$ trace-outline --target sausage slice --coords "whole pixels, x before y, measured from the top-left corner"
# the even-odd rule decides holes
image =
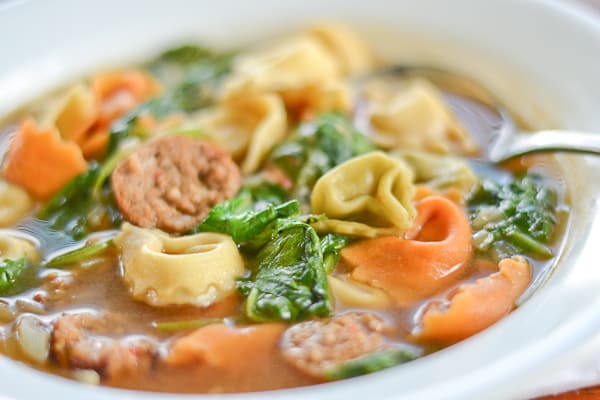
[[[289,328],[284,334],[282,341],[282,352],[286,360],[300,370],[309,375],[319,378],[323,378],[328,370],[343,363],[360,357],[369,354],[390,348],[381,332],[384,328],[384,321],[378,316],[368,313],[349,313],[334,317],[328,320],[316,320],[299,323]]]
[[[112,321],[99,319],[90,314],[84,313],[75,315],[64,314],[55,321],[51,339],[51,354],[60,366],[73,369],[93,369],[100,375],[103,380],[109,380],[125,375],[141,375],[149,370],[158,356],[158,349],[156,344],[148,339],[132,338],[117,339],[104,336],[94,335],[93,330],[106,330]]]
[[[213,206],[234,196],[241,186],[241,177],[239,169],[228,153],[214,144],[184,136],[166,136],[142,145],[116,167],[112,174],[111,181],[115,198],[120,211],[127,220],[136,225],[146,228],[156,228],[173,233],[184,233],[189,231],[206,217]]]

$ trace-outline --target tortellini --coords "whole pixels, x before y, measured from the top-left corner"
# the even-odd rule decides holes
[[[403,161],[388,156],[381,152],[373,152],[352,159],[334,168],[321,177],[315,185],[311,197],[311,209],[316,214],[323,214],[329,218],[317,222],[312,226],[318,230],[358,236],[372,237],[380,235],[400,234],[410,227],[416,214],[412,200],[415,192],[412,171]]]
[[[283,140],[287,129],[287,119],[284,107],[278,96],[266,94],[268,95],[255,95],[247,98],[231,99],[211,109],[200,114],[194,121],[203,131],[219,144],[230,152],[235,159],[242,160],[241,167],[243,173],[250,174],[258,169],[273,146]]]
[[[55,102],[41,118],[40,125],[46,127],[53,127],[57,129],[63,139],[72,140],[76,142],[80,141],[83,136],[94,123],[97,117],[97,102],[94,94],[90,87],[82,84],[78,84],[69,90]]]
[[[234,70],[235,80],[228,82],[231,91],[235,89],[253,92],[274,92],[285,89],[301,88],[310,85],[316,85],[325,84],[340,77],[336,62],[328,52],[317,40],[306,37],[295,37],[276,44],[265,49],[258,50],[238,60]]]
[[[34,118],[42,129],[57,129],[62,139],[76,143],[86,159],[94,158],[101,155],[108,143],[110,126],[114,119],[121,116],[143,101],[157,94],[160,90],[159,85],[150,74],[142,70],[131,69],[106,72],[95,75],[91,81],[77,84],[49,99],[50,104],[45,106],[42,111],[35,112]]]
[[[129,286],[132,297],[154,306],[162,306],[172,304],[187,304],[207,306],[231,294],[235,289],[235,279],[244,273],[244,263],[234,242],[229,236],[215,233],[203,233],[180,237],[171,237],[160,230],[141,229],[125,222],[120,233],[115,239],[115,243],[120,250],[124,279]]]
[[[27,215],[33,206],[33,201],[25,190],[19,186],[5,181],[0,181],[0,227],[7,227],[13,225]]]
[[[438,89],[426,80],[418,79],[402,81],[381,79],[367,82],[363,88],[362,93],[366,101],[366,116],[373,134],[373,141],[382,148],[389,149],[415,149],[444,154],[451,153],[469,154],[476,151],[476,146],[473,140],[446,106]]]
[[[532,273],[531,267],[525,258],[517,256],[512,258],[505,258],[498,263],[498,271],[468,283],[464,283],[450,291],[446,298],[440,299],[432,299],[424,305],[424,310],[420,315],[420,326],[413,330],[413,335],[416,339],[433,341],[438,343],[451,344],[469,337],[493,324],[509,313],[526,290],[531,281]]]
[[[25,258],[29,261],[36,262],[40,259],[39,253],[33,242],[23,237],[18,236],[10,232],[3,231],[5,232],[0,232],[0,260],[4,260],[8,259],[15,260]]]
[[[307,34],[319,40],[335,58],[340,72],[344,75],[353,75],[367,72],[374,64],[373,56],[367,46],[359,36],[354,32],[339,24],[320,24],[314,26],[308,30]]]
[[[412,168],[415,175],[415,183],[419,184],[424,184],[437,191],[443,191],[451,188],[455,188],[467,195],[478,184],[479,180],[476,174],[472,171],[467,162],[457,157],[432,154],[416,150],[399,150],[392,153],[392,156],[400,158],[404,161]]]
[[[329,285],[336,301],[340,301],[345,307],[357,307],[375,309],[384,309],[389,307],[393,304],[390,298],[383,290],[356,281],[348,276],[338,276],[330,275],[328,278]]]
[[[351,100],[350,91],[346,84],[340,80],[341,76],[337,62],[333,56],[317,39],[307,36],[301,36],[288,39],[271,47],[253,52],[238,60],[231,77],[224,85],[224,98],[237,98],[260,93],[275,93],[281,96],[286,106],[287,110],[293,113],[333,111],[348,111],[351,106]]]

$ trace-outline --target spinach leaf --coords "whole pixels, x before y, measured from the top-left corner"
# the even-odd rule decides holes
[[[220,80],[231,71],[232,64],[235,53],[231,52],[218,53],[204,47],[193,45],[185,45],[173,49],[167,50],[149,65],[149,69],[166,87],[167,95],[178,108],[183,111],[193,111],[214,103],[214,101]]]
[[[418,354],[404,349],[392,349],[366,355],[360,358],[354,359],[332,368],[325,372],[325,379],[334,380],[349,378],[374,372],[413,360],[418,358]]]
[[[16,259],[5,259],[0,261],[0,295],[3,296],[14,295],[40,285],[37,266],[33,265],[24,257]]]
[[[149,133],[143,131],[138,123],[139,117],[146,114],[161,118],[174,113],[194,111],[210,105],[214,103],[218,87],[223,77],[230,73],[234,53],[215,53],[202,47],[191,45],[185,45],[165,52],[154,61],[148,65],[149,69],[165,87],[165,91],[161,96],[146,101],[124,116],[116,120],[111,127],[106,155],[109,156],[116,152],[120,145],[126,138],[134,136],[145,136]]]
[[[281,168],[294,181],[293,197],[299,199],[304,206],[309,203],[311,189],[319,178],[330,169],[356,156],[375,150],[375,148],[365,136],[355,129],[350,120],[341,114],[330,113],[321,115],[315,120],[302,124],[294,135],[274,149],[270,157],[273,162]]]
[[[212,56],[213,52],[207,48],[195,45],[187,44],[164,51],[160,56],[159,55],[157,62],[170,62],[184,65],[200,61]]]
[[[322,237],[320,243],[321,247],[321,251],[323,255],[323,262],[326,273],[331,273],[338,263],[340,250],[346,246],[351,242],[351,238],[347,236],[336,234],[329,233]]]
[[[158,118],[161,118],[180,110],[177,105],[173,100],[171,96],[166,95],[161,97],[152,98],[141,104],[125,115],[117,119],[112,123],[109,135],[109,141],[106,153],[105,158],[112,156],[120,147],[121,143],[126,139],[132,137],[144,137],[149,135],[149,132],[145,132],[138,122],[143,115],[151,115]]]
[[[473,194],[468,201],[469,215],[473,231],[474,244],[478,251],[491,254],[493,258],[498,259],[517,254],[529,255],[544,258],[552,258],[552,252],[547,245],[551,240],[558,220],[556,212],[557,206],[557,195],[553,189],[544,185],[541,178],[531,175],[518,178],[510,182],[501,184],[488,179],[482,181],[478,189]]]
[[[110,185],[106,185],[100,192],[99,198],[93,197],[95,183],[100,171],[99,165],[94,165],[84,173],[76,177],[71,181],[45,205],[36,217],[47,223],[47,227],[56,231],[63,232],[68,236],[77,240],[83,238],[92,230],[108,226],[117,226],[123,221],[115,202]],[[92,213],[103,216],[100,218],[90,218]],[[96,221],[102,225],[95,226]]]
[[[251,193],[254,204],[254,208],[258,209],[263,208],[268,204],[278,205],[284,203],[288,197],[288,192],[281,186],[271,182],[261,180],[259,181],[245,184],[245,189]]]
[[[231,70],[233,54],[221,54],[205,59],[194,64],[190,64],[185,72],[181,81],[173,88],[171,96],[174,103],[182,110],[187,112],[194,111],[213,104],[215,100],[220,83],[223,77],[227,75]]]
[[[113,246],[113,240],[109,239],[90,245],[85,245],[76,249],[69,251],[51,259],[45,263],[45,267],[58,268],[79,263],[100,255]]]
[[[329,295],[326,270],[324,268],[319,238],[311,226],[293,218],[275,220],[268,229],[268,239],[256,255],[254,271],[250,277],[238,280],[238,289],[246,298],[246,314],[249,319],[255,321],[296,321],[310,317],[326,317],[332,312],[332,303]]]
[[[22,274],[26,266],[27,262],[25,258],[14,259],[5,259],[0,262],[0,293],[3,295],[7,293],[11,289],[12,289],[17,280]]]
[[[321,248],[321,242],[312,227],[301,220],[299,216],[299,204],[296,200],[286,201],[286,191],[278,185],[263,182],[258,184],[246,186],[233,198],[214,207],[206,218],[193,232],[201,232],[208,231],[225,233],[231,236],[245,254],[252,271],[251,275],[238,280],[238,289],[246,298],[246,315],[252,321],[269,321],[273,320],[294,321],[313,316],[326,316],[331,313],[332,307],[327,284],[327,276]],[[338,251],[347,241],[340,236],[327,237],[324,248],[327,252],[329,262],[335,265]]]
[[[245,187],[233,198],[219,204],[212,209],[204,220],[193,231],[194,233],[203,232],[219,232],[229,234],[237,244],[241,244],[255,238],[263,232],[268,225],[277,219],[289,217],[299,214],[299,204],[295,199],[284,203],[282,194],[277,185],[267,184],[252,188]]]

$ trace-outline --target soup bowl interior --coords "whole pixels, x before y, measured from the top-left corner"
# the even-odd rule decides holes
[[[346,22],[363,34],[382,57],[396,63],[427,63],[459,71],[483,83],[533,128],[558,127],[600,131],[600,81],[595,60],[600,52],[600,23],[577,7],[557,2],[488,0],[424,1],[349,0],[280,2],[272,0],[251,2],[224,0],[216,3],[201,1],[116,1],[73,2],[66,0],[35,2],[9,0],[0,3],[0,94],[0,116],[8,115],[23,104],[56,87],[103,68],[137,62],[172,44],[186,40],[224,47],[240,46],[291,31],[313,21],[330,20]],[[566,181],[572,212],[556,270],[539,289],[511,315],[478,335],[425,358],[371,375],[336,383],[259,394],[265,398],[318,398],[339,399],[351,397],[410,398],[474,398],[501,398],[525,394],[535,370],[592,336],[600,326],[600,272],[595,266],[600,255],[600,218],[597,199],[600,192],[600,165],[594,158],[560,155],[556,160]],[[9,397],[32,399],[50,393],[57,397],[94,399],[135,398],[139,393],[87,386],[38,372],[6,358],[0,358],[3,380],[0,392]],[[144,393],[147,398],[176,399],[181,395]],[[256,395],[227,395],[240,398]]]

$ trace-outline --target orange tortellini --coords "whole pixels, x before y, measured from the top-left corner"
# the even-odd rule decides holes
[[[532,268],[526,259],[522,257],[514,257],[501,260],[498,266],[499,271],[479,279],[472,283],[463,283],[445,299],[434,299],[427,303],[421,317],[421,325],[413,333],[418,340],[427,340],[447,344],[454,343],[473,335],[493,324],[512,311],[519,297],[525,292],[531,280]]]
[[[472,255],[471,232],[468,218],[461,208],[446,198],[439,196],[428,196],[417,203],[417,216],[411,228],[402,237],[388,236],[358,241],[342,249],[340,253],[342,259],[352,270],[351,277],[355,280],[383,290],[392,297],[397,305],[411,305],[443,289],[456,282],[468,267]]]
[[[373,152],[352,159],[336,167],[325,174],[316,182],[311,197],[311,209],[316,214],[323,214],[328,218],[312,224],[319,231],[333,232],[357,236],[370,237],[394,234],[398,235],[408,229],[411,225],[416,213],[412,200],[415,192],[412,170],[402,161],[388,156],[381,152]]]
[[[114,120],[129,111],[143,101],[157,94],[160,89],[158,83],[148,74],[140,70],[119,70],[97,74],[89,83],[79,83],[69,88],[55,97],[51,104],[39,118],[40,127],[56,129],[64,140],[76,143],[80,148],[84,156],[88,159],[101,155],[107,145],[110,125]]]

